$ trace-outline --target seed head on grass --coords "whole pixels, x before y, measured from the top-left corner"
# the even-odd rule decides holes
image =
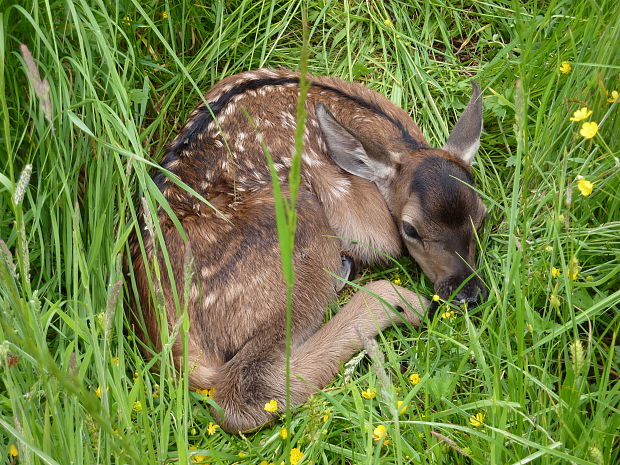
[[[29,183],[32,171],[32,164],[27,164],[24,168],[21,173],[14,192],[13,198],[13,202],[15,206],[20,205],[22,201]]]
[[[28,78],[40,102],[43,109],[44,115],[48,123],[52,124],[52,105],[49,96],[50,89],[48,81],[41,79],[38,68],[29,49],[26,44],[21,44],[20,48],[24,61],[26,64]]]

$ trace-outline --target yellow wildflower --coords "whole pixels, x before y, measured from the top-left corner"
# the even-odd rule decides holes
[[[95,392],[98,398],[101,398],[101,386],[97,386],[99,387],[95,390]]]
[[[119,366],[119,358],[117,357],[112,357],[112,362],[115,366]]]
[[[274,462],[269,462],[262,460],[264,461],[261,461],[259,465],[275,465]]]
[[[597,134],[598,130],[598,124],[595,122],[584,122],[580,130],[580,135],[586,139],[591,139]]]
[[[553,278],[557,278],[561,273],[561,272],[558,268],[554,267],[552,267],[551,272],[551,274]]]
[[[452,311],[446,311],[441,314],[441,318],[444,319],[448,319],[451,321],[455,320],[455,313]]]
[[[567,61],[563,61],[560,66],[560,72],[563,74],[568,74],[572,69],[572,68],[571,64]]]
[[[191,457],[191,461],[194,463],[202,463],[206,461],[209,457],[204,455],[200,455],[196,454]],[[195,446],[190,446],[190,450],[197,450],[197,447]]]
[[[375,387],[372,391],[369,389],[366,390],[361,392],[362,397],[366,399],[371,399],[376,397],[376,395],[377,391]]]
[[[168,19],[169,16],[167,11],[163,11],[161,14],[163,20]]]
[[[611,93],[611,97],[606,99],[608,103],[613,103],[619,99],[619,92],[615,90],[614,89]]]
[[[264,405],[264,410],[268,412],[276,412],[278,409],[278,404],[276,400],[274,399],[273,399]]]
[[[17,457],[19,454],[17,447],[13,444],[11,444],[9,448],[9,454],[13,457]]]
[[[125,16],[124,18],[123,16],[122,24],[126,26],[130,26],[131,24],[131,20],[129,16]]]
[[[142,410],[142,406],[141,401],[135,401],[133,405],[133,406],[132,410],[138,412]]]
[[[215,392],[215,388],[213,387],[209,389],[200,389],[195,391],[196,393],[201,394],[207,397],[213,398],[214,392]]]
[[[582,176],[578,176],[577,178],[578,182],[577,181],[577,186],[581,194],[581,195],[586,197],[592,194],[594,184]]]
[[[383,425],[378,425],[373,431],[373,441],[378,442],[385,438],[387,432],[387,428]]]
[[[579,272],[581,269],[578,258],[577,257],[573,257],[569,265],[568,273],[572,280],[577,280]]]
[[[586,107],[582,107],[574,112],[572,117],[568,118],[573,122],[578,122],[586,119],[592,114],[592,110],[590,110]]]
[[[388,27],[393,27],[393,24],[389,18],[384,20],[384,24]]]
[[[399,412],[399,414],[403,414],[407,411],[408,407],[408,405],[403,403],[405,402],[403,401],[397,401],[397,405],[396,406]]]
[[[323,422],[325,423],[330,419],[331,415],[331,411],[327,411],[324,415],[323,418]]]
[[[475,415],[470,417],[469,421],[472,426],[476,427],[480,427],[484,424],[485,414],[481,412],[480,412]]]
[[[238,455],[240,457],[246,457],[247,455],[247,454],[243,452],[239,452]]]
[[[413,373],[409,376],[409,380],[411,384],[415,386],[416,385],[421,381],[421,378],[419,374],[417,373]]]
[[[220,426],[211,422],[209,422],[207,430],[207,432],[209,435],[213,435],[215,434],[217,429],[221,427]]]
[[[280,431],[280,435],[281,439],[286,440],[288,436],[288,432],[286,428],[282,428]]]
[[[436,294],[432,296],[432,301],[437,302],[441,301],[440,300],[440,299],[439,295]]]
[[[400,276],[396,276],[392,281],[393,283],[397,285],[401,285],[402,282]]]
[[[290,461],[291,465],[298,465],[302,459],[303,459],[304,455],[299,448],[292,448],[290,454]]]

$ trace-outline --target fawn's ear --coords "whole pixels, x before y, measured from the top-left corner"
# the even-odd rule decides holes
[[[470,166],[480,145],[480,136],[482,128],[482,100],[481,91],[477,83],[472,81],[472,95],[468,104],[450,134],[443,148],[446,151],[460,160]]]
[[[385,181],[393,173],[389,152],[378,144],[354,134],[354,132],[340,124],[323,104],[319,103],[316,107],[316,114],[322,132],[325,138],[329,154],[336,164],[344,170],[352,174],[377,183]]]

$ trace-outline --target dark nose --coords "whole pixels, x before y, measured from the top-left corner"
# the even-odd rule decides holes
[[[478,277],[474,276],[467,280],[468,276],[452,276],[437,284],[435,289],[438,295],[443,299],[447,299],[451,297],[457,289],[459,289],[454,299],[456,302],[466,303],[475,305],[479,303],[489,295],[486,287]],[[465,281],[467,281],[464,285],[461,284]]]

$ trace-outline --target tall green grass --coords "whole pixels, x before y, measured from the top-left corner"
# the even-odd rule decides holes
[[[378,337],[390,386],[362,359],[349,364],[329,387],[291,414],[288,444],[304,452],[303,463],[522,464],[612,464],[618,462],[619,390],[618,310],[620,299],[620,102],[608,103],[612,90],[620,90],[620,21],[614,1],[567,1],[525,2],[498,1],[344,2],[306,1],[122,2],[76,0],[25,4],[5,1],[0,16],[0,364],[0,456],[5,463],[279,463],[290,459],[278,424],[248,437],[209,432],[209,397],[188,391],[163,354],[156,374],[144,360],[124,315],[133,283],[121,270],[127,237],[135,225],[140,197],[155,205],[158,193],[150,178],[164,149],[206,89],[226,75],[261,66],[298,68],[302,51],[302,12],[308,16],[308,72],[361,81],[409,111],[433,145],[441,145],[468,98],[471,78],[484,87],[484,134],[474,173],[491,216],[480,236],[479,266],[491,292],[488,301],[474,309],[444,309],[417,333],[394,328]],[[428,296],[433,287],[410,260],[402,259],[397,266],[365,271],[360,283],[386,277]],[[591,141],[578,134],[582,123],[568,120],[583,105],[594,111],[588,119],[599,123],[598,133]],[[27,44],[44,85],[36,92],[19,44]],[[594,183],[593,193],[586,197],[577,188],[579,175]],[[392,413],[395,398],[409,406],[395,424]],[[373,429],[382,424],[387,428],[387,442],[373,440]],[[28,164],[33,166],[28,184],[17,182]],[[567,75],[559,71],[564,60],[573,68]],[[361,395],[377,388],[379,395],[369,400]],[[413,386],[408,377],[416,372],[422,380]]]

